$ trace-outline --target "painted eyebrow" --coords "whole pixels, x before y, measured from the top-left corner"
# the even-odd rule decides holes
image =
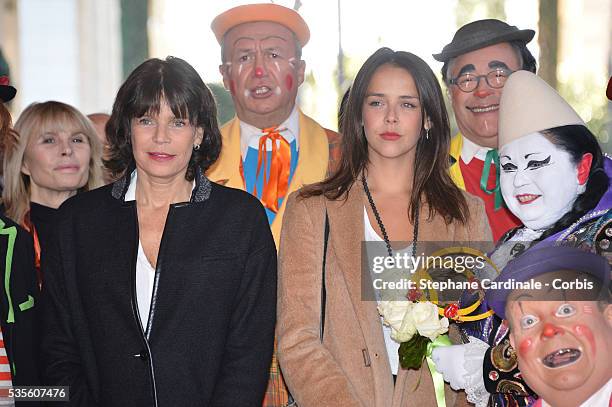
[[[494,61],[490,61],[488,65],[490,69],[491,68],[501,68],[505,69],[510,70],[506,63],[505,63],[501,61],[493,60]]]
[[[265,41],[271,39],[278,39],[282,41],[287,42],[287,39],[284,38],[279,36],[273,35],[271,35],[260,39],[260,41]],[[234,41],[234,45],[238,42],[242,40],[247,40],[256,41],[256,38],[252,37],[244,36],[238,38]]]
[[[242,40],[248,40],[255,41],[255,38],[251,37],[249,37],[243,36],[245,37],[240,37],[235,40],[233,44],[235,46],[237,42],[241,41]]]
[[[519,306],[521,306],[521,302],[523,297],[530,299],[530,300],[534,298],[533,297],[531,294],[525,293],[521,293],[523,294],[519,294],[516,298],[512,299],[519,302]]]
[[[501,68],[505,69],[510,70],[506,63],[505,63],[501,61],[493,60],[488,63],[488,67],[493,69],[497,68]],[[457,75],[458,76],[460,76],[466,73],[475,71],[476,70],[474,65],[472,64],[465,64],[461,69]]]
[[[525,155],[524,158],[526,159],[530,157],[528,156],[539,154],[543,154],[540,152],[533,152],[535,153],[530,153]]]
[[[235,40],[233,44],[235,46],[239,41],[243,40],[247,40],[256,41],[256,39],[252,37],[248,37],[244,36],[245,37],[240,37]],[[273,35],[272,35],[259,40],[263,41],[271,39],[278,39],[287,42],[287,40],[281,37]],[[252,50],[252,48],[243,48],[245,47],[237,49],[240,52],[247,52]],[[267,47],[264,49],[268,50],[275,49],[279,47],[272,46],[271,47]]]
[[[468,72],[475,71],[475,66],[472,64],[465,64],[460,70],[457,75],[457,77],[462,75]]]
[[[505,158],[509,160],[512,160],[510,156],[505,155],[501,155],[503,156],[500,156],[500,160],[501,158]]]
[[[270,36],[265,37],[261,39],[261,41],[265,41],[266,40],[276,38],[274,39],[279,39],[285,42],[287,42],[287,39],[284,38],[279,36],[274,35],[270,35]]]

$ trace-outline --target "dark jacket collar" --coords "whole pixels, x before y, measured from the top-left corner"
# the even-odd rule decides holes
[[[202,171],[196,169],[195,174],[195,180],[196,184],[191,196],[190,201],[192,203],[202,202],[208,199],[210,196],[212,185],[211,181],[205,176],[204,176]],[[125,200],[125,195],[129,187],[132,173],[135,169],[135,166],[131,165],[122,177],[112,184],[112,195],[115,199],[123,201]]]

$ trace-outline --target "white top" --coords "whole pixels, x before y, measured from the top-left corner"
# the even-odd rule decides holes
[[[240,119],[241,149],[243,160],[249,147],[259,150],[259,140],[263,135],[262,130],[245,122]],[[278,129],[280,129],[280,133],[287,142],[290,143],[294,140],[296,141],[296,150],[299,150],[299,116],[297,106],[294,107],[288,118],[282,123],[278,124]],[[266,142],[266,151],[270,151],[272,148],[271,141]]]
[[[145,255],[140,239],[139,240],[136,267],[136,287],[137,305],[143,330],[146,330],[149,316],[152,297],[155,274],[155,270]],[[137,172],[133,171],[128,189],[125,195],[125,201],[134,201],[136,192]],[[195,180],[193,186],[195,189]]]
[[[381,323],[389,362],[392,374],[397,376],[399,368],[399,357],[398,353],[400,344],[391,338],[392,328],[383,324],[383,318],[381,315]],[[372,242],[383,242],[384,240],[376,233],[369,220],[366,208],[364,205],[364,240]],[[409,252],[412,248],[412,244],[405,249],[398,251],[394,251],[394,254],[397,253]],[[368,258],[372,257],[369,254]]]
[[[146,331],[150,309],[154,279],[155,277],[155,270],[150,263],[145,254],[140,240],[139,240],[136,270],[136,291],[139,314],[143,329]]]
[[[481,146],[476,144],[463,135],[462,134],[463,140],[461,154],[461,159],[465,164],[469,164],[474,157],[484,162],[487,152],[491,150],[491,148]]]
[[[602,388],[595,393],[583,403],[578,407],[608,407],[609,405],[612,394],[612,379],[610,379]],[[550,407],[550,405],[544,400],[542,400],[542,407]]]

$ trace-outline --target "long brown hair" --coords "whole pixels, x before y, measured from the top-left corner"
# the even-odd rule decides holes
[[[470,215],[466,200],[460,190],[452,181],[449,175],[450,126],[439,83],[429,66],[421,59],[413,54],[401,51],[394,51],[388,48],[381,48],[369,57],[359,71],[351,88],[340,126],[342,155],[336,171],[323,181],[306,187],[299,193],[302,198],[321,195],[331,200],[346,199],[348,191],[365,170],[368,163],[368,146],[362,124],[362,109],[368,87],[372,77],[378,68],[385,64],[389,64],[405,69],[413,78],[416,85],[422,107],[422,124],[428,117],[432,125],[426,140],[426,131],[422,126],[420,137],[417,143],[413,184],[409,207],[409,217],[413,222],[417,214],[417,210],[424,197],[428,204],[430,219],[436,212],[442,215],[447,223],[457,220],[465,223]]]

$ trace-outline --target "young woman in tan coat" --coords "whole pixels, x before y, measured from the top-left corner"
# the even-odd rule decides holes
[[[461,192],[448,177],[449,126],[440,86],[428,65],[413,54],[381,48],[366,61],[355,79],[341,124],[342,142],[342,159],[336,172],[323,182],[309,186],[290,196],[281,235],[279,274],[278,332],[280,365],[290,390],[300,407],[340,406],[344,407],[435,406],[436,402],[431,376],[425,364],[419,371],[398,368],[398,354],[387,350],[393,347],[382,325],[375,300],[366,298],[364,288],[372,284],[362,279],[362,240],[383,240],[390,257],[396,253],[392,241],[412,242],[409,251],[419,242],[436,241],[488,241],[491,237],[482,202]],[[325,295],[322,295],[322,270],[326,214],[328,218],[329,232],[325,263]],[[450,407],[461,397],[446,387],[446,402]]]

